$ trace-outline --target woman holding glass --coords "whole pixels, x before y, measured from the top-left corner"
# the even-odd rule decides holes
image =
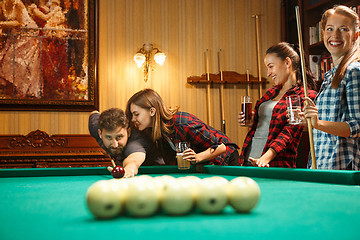
[[[178,108],[172,109],[166,107],[162,99],[158,93],[151,89],[144,89],[133,95],[128,101],[126,109],[127,118],[132,121],[131,125],[149,136],[157,145],[159,151],[164,159],[165,163],[171,165],[176,164],[176,149],[175,144],[178,142],[188,142],[191,146],[183,152],[182,157],[187,161],[195,163],[208,163],[216,165],[239,165],[239,156],[237,151],[238,146],[234,143],[223,133],[206,124],[190,113],[178,111]]]
[[[256,103],[255,108],[250,121],[245,121],[245,114],[240,112],[238,118],[239,124],[242,126],[251,127],[245,139],[240,157],[240,162],[244,165],[263,167],[296,167],[295,159],[297,155],[300,138],[302,134],[303,127],[297,124],[295,125],[288,122],[286,115],[287,114],[286,97],[294,95],[304,97],[303,82],[301,76],[301,67],[298,46],[283,42],[273,46],[268,49],[264,60],[267,70],[267,76],[273,80],[275,86],[267,90],[260,100]],[[309,89],[315,89],[315,84],[311,72],[307,70],[307,81]],[[308,90],[309,97],[314,99],[316,95],[315,90]]]
[[[359,24],[359,18],[357,14],[349,8],[345,6],[337,6],[328,10],[322,15],[321,26],[323,33],[324,45],[330,53],[335,66],[325,74],[324,79],[318,94],[314,102],[308,98],[306,100],[309,104],[305,106],[303,116],[311,119],[313,129],[316,161],[318,169],[345,169],[360,170],[360,80],[360,73]],[[311,161],[309,161],[307,166],[311,168]]]

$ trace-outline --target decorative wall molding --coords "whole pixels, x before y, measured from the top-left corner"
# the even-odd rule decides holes
[[[10,142],[10,146],[14,148],[23,148],[27,146],[35,148],[42,148],[47,146],[54,147],[64,147],[68,144],[67,138],[52,136],[51,137],[45,132],[38,130],[30,132],[27,136],[14,137]]]
[[[50,135],[42,130],[35,130],[26,135],[0,135],[0,168],[26,168],[49,167],[95,167],[110,166],[111,162],[106,152],[99,146],[94,138],[87,134]]]

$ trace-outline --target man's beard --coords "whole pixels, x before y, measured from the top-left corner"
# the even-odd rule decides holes
[[[109,154],[113,156],[120,155],[123,151],[124,148],[122,147],[115,148],[109,147],[110,148],[106,148],[106,150]]]

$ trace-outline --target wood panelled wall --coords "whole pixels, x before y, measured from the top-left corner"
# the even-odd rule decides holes
[[[99,93],[100,111],[113,107],[125,108],[127,100],[134,93],[144,88],[152,88],[159,92],[166,104],[173,107],[180,106],[180,110],[190,112],[207,122],[206,93],[206,85],[193,85],[187,84],[187,77],[194,75],[200,75],[205,73],[205,62],[204,51],[209,48],[209,57],[210,73],[218,73],[218,62],[217,51],[222,48],[222,62],[223,70],[234,71],[244,74],[248,70],[253,76],[258,76],[256,52],[255,21],[252,15],[259,15],[260,31],[260,43],[262,76],[266,76],[266,71],[262,60],[265,52],[268,47],[280,41],[280,0],[99,0]],[[0,115],[0,134],[26,134],[33,130],[40,129],[50,134],[88,134],[87,126],[88,112],[35,112],[3,111]],[[237,123],[237,114],[240,109],[240,96],[246,94],[246,85],[227,85],[224,90],[225,116],[228,136],[241,147],[247,129],[239,127]],[[142,73],[133,60],[133,56],[145,42],[153,44],[167,55],[164,66],[156,66],[156,71],[152,72],[148,82],[144,83]],[[216,129],[221,129],[220,120],[219,87],[215,84],[211,90],[211,108],[213,124]],[[253,85],[251,89],[251,94],[256,102],[259,94],[258,85]]]

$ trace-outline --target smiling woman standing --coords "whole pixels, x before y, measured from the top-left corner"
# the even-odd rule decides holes
[[[285,42],[281,42],[273,46],[268,49],[264,60],[267,70],[267,76],[273,80],[275,86],[267,90],[260,100],[256,103],[252,119],[248,124],[244,124],[244,113],[239,113],[238,121],[240,125],[251,127],[245,139],[239,161],[245,165],[250,165],[262,167],[296,167],[295,159],[297,155],[300,138],[302,134],[303,127],[298,125],[292,125],[288,123],[286,115],[286,97],[293,95],[304,97],[304,93],[303,82],[301,76],[301,67],[298,47]],[[314,89],[315,86],[311,72],[307,70],[307,81],[309,89]],[[312,90],[308,91],[310,98],[315,98],[316,92]]]
[[[360,73],[359,24],[359,18],[357,14],[349,8],[345,6],[337,6],[328,10],[322,15],[321,26],[323,33],[324,45],[330,53],[335,67],[326,73],[318,95],[315,100],[316,104],[307,98],[309,105],[304,108],[304,116],[311,118],[314,131],[315,152],[317,163],[317,168],[322,169],[347,169],[360,170]],[[309,160],[309,168],[312,164]]]
[[[176,164],[176,150],[174,145],[176,142],[185,141],[190,143],[190,148],[184,151],[183,159],[195,163],[207,163],[217,165],[239,165],[238,146],[234,143],[223,133],[204,123],[198,118],[190,113],[177,111],[179,110],[166,107],[162,99],[158,93],[151,89],[145,89],[134,94],[128,101],[126,109],[127,118],[131,120],[131,124],[139,130],[148,135],[157,145],[159,151],[163,157],[166,164],[172,165]]]

